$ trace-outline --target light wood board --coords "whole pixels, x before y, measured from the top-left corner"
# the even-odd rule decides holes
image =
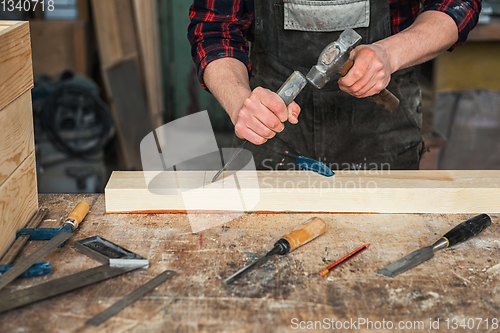
[[[38,196],[37,189],[36,168],[35,153],[33,150],[30,154],[12,174],[0,187],[0,258],[6,252],[15,239],[15,233],[25,225],[38,208]]]
[[[33,87],[32,59],[31,54],[31,48],[29,22],[4,21],[0,21],[0,27],[4,27],[0,31],[0,110],[12,102],[21,95]]]
[[[10,175],[34,149],[33,120],[31,100],[31,92],[28,91],[0,111],[0,186]]]
[[[105,188],[106,200],[106,209],[108,213],[128,212],[182,212],[187,211],[200,212],[241,211],[241,202],[246,206],[245,211],[258,212],[355,212],[380,213],[500,213],[500,171],[427,171],[338,171],[334,177],[324,177],[309,171],[240,171],[235,174],[228,172],[215,183],[209,184],[215,171],[145,172],[114,172]],[[147,183],[152,187],[165,187],[169,179],[171,192],[164,195],[155,194],[148,190]],[[175,192],[179,187],[181,191]],[[185,205],[187,199],[189,204]]]

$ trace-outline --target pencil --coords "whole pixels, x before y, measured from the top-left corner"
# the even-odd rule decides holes
[[[368,248],[370,244],[365,244],[367,245],[364,245],[352,252],[345,256],[341,259],[332,264],[322,271],[320,273],[321,277],[329,273],[328,272],[337,266],[348,260],[356,255],[360,253]]]

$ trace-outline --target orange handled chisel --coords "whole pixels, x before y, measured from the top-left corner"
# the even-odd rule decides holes
[[[265,263],[272,255],[277,254],[284,255],[305,244],[323,234],[326,228],[326,223],[321,218],[313,217],[297,227],[290,233],[284,236],[275,243],[274,248],[265,255],[248,266],[240,270],[222,282],[225,284],[229,284],[246,272]]]

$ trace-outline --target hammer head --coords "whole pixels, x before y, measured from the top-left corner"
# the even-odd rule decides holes
[[[306,77],[309,82],[317,88],[320,89],[330,80],[331,76],[340,71],[345,65],[349,58],[351,50],[355,48],[361,42],[361,37],[357,32],[350,28],[349,28],[342,32],[337,41],[330,43],[322,52],[319,57],[317,65],[311,68]]]

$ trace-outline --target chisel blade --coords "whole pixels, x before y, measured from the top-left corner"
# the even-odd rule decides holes
[[[225,164],[216,174],[213,178],[211,183],[214,183],[219,177],[227,168],[233,161],[241,152],[248,141],[246,139],[242,144],[237,150],[230,158]]]
[[[378,271],[378,275],[379,274],[392,278],[408,270],[413,268],[427,260],[431,259],[434,255],[434,251],[432,246],[428,246],[415,251],[395,262]]]
[[[270,259],[271,255],[268,254],[264,256],[253,262],[249,265],[241,269],[223,281],[225,285],[229,284],[238,278],[244,273],[249,271],[263,264]]]

